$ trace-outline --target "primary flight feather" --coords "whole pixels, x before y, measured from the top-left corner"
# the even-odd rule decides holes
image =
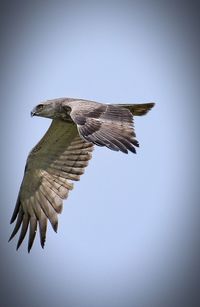
[[[44,136],[29,154],[25,168],[23,180],[20,189],[15,208],[11,219],[11,223],[16,222],[14,229],[9,240],[13,238],[20,228],[20,233],[17,245],[17,250],[24,239],[29,228],[28,252],[31,250],[35,237],[38,226],[39,228],[41,246],[44,247],[46,237],[47,221],[49,220],[54,230],[57,231],[58,221],[58,214],[62,212],[63,199],[67,198],[69,190],[73,189],[73,181],[77,181],[84,172],[85,167],[88,165],[94,145],[101,146],[105,146],[109,149],[126,153],[129,151],[136,153],[135,147],[139,146],[134,129],[133,116],[145,115],[154,105],[154,103],[138,104],[104,104],[81,99],[65,98],[59,98],[42,103],[38,105],[32,110],[31,115],[45,117],[53,119],[52,123]]]

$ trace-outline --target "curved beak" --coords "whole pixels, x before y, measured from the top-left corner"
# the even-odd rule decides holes
[[[35,107],[31,112],[30,114],[32,118],[36,113]]]

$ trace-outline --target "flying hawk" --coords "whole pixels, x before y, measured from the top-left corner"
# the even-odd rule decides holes
[[[31,249],[35,238],[38,224],[39,226],[40,238],[41,246],[44,247],[46,237],[47,221],[49,220],[55,232],[57,231],[58,223],[58,214],[62,212],[63,199],[67,198],[69,191],[73,189],[73,183],[70,181],[77,181],[84,172],[92,153],[94,145],[101,146],[105,146],[110,149],[116,151],[137,153],[135,147],[139,146],[134,129],[133,116],[140,116],[146,114],[154,105],[154,103],[138,104],[104,104],[81,99],[67,98],[58,98],[60,99],[49,100],[36,106],[31,113],[32,116],[39,116],[53,119],[51,124],[46,133],[39,142],[32,150],[27,159],[23,179],[14,211],[11,220],[12,224],[16,219],[16,224],[9,240],[13,238],[21,227],[20,235],[18,241],[17,250],[24,239],[29,226],[29,230],[28,253]]]

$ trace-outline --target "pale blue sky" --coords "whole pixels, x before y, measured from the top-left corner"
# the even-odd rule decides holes
[[[197,165],[198,149],[196,142],[198,136],[196,132],[199,94],[197,23],[194,7],[176,1],[172,3],[161,1],[53,1],[24,3],[19,1],[9,6],[5,5],[2,18],[1,93],[1,137],[3,149],[1,164],[2,181],[1,248],[4,261],[4,306],[42,306],[105,307],[109,306],[122,307],[165,306],[171,299],[171,306],[184,297],[184,289],[188,289],[189,274],[195,257],[197,222]],[[96,148],[88,168],[64,204],[64,210],[59,219],[58,235],[54,233],[49,226],[45,249],[41,250],[37,236],[32,252],[28,256],[26,243],[15,253],[16,239],[8,245],[7,240],[12,229],[9,223],[22,178],[27,154],[48,128],[50,121],[40,118],[30,118],[30,110],[41,101],[63,96],[84,98],[107,103],[129,103],[155,101],[157,106],[146,116],[135,119],[136,132],[140,145],[137,155],[116,153],[103,148]]]

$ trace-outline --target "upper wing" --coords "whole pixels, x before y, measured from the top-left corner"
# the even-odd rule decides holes
[[[57,214],[61,212],[64,198],[67,198],[68,192],[73,188],[73,184],[68,180],[79,180],[80,175],[84,173],[84,169],[87,165],[93,149],[93,145],[80,138],[75,124],[57,120],[53,120],[51,125],[46,133],[39,143],[32,150],[28,157],[24,175],[15,209],[11,220],[11,224],[17,219],[15,227],[11,235],[10,240],[15,236],[21,225],[21,231],[17,246],[19,248],[27,232],[29,225],[29,233],[28,252],[32,248],[37,228],[37,224],[39,224],[41,246],[44,246],[46,236],[47,220],[49,219],[54,230],[57,231],[58,219]]]
[[[73,120],[77,125],[80,135],[89,142],[91,142],[99,146],[105,146],[112,150],[119,151],[119,150],[125,153],[128,153],[128,150],[134,153],[136,152],[135,147],[139,146],[134,129],[133,120],[133,116],[129,110],[125,108],[114,105],[107,105],[96,103],[87,103],[83,109],[75,104],[71,104],[71,111],[70,115]]]

